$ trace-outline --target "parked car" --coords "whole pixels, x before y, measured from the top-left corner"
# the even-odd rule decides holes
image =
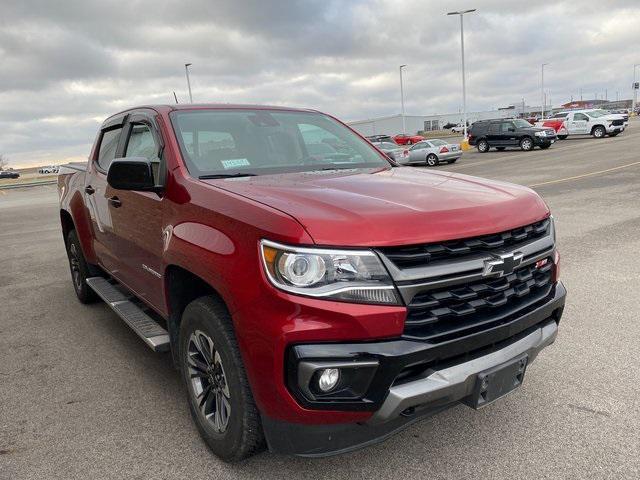
[[[48,166],[44,166],[38,169],[38,173],[41,174],[47,174],[58,173],[59,171],[59,166],[55,165],[52,165]]]
[[[411,145],[419,142],[424,140],[425,138],[419,135],[412,135],[398,134],[393,137],[393,139],[396,143],[400,145]]]
[[[17,171],[11,170],[0,170],[0,179],[11,178],[11,179],[15,179],[20,177],[20,175]]]
[[[608,112],[611,114],[615,114],[622,115],[624,121],[627,123],[629,119],[629,110],[625,109],[621,109],[619,110],[609,110]]]
[[[372,142],[373,145],[383,152],[390,158],[395,161],[399,163],[404,163],[409,157],[409,152],[406,147],[400,146],[395,143],[389,142]]]
[[[364,137],[366,138],[373,143],[387,142],[390,143],[396,143],[392,136],[386,135],[373,135],[372,136],[368,136]]]
[[[459,124],[454,126],[450,129],[452,133],[463,133],[464,131],[464,126],[463,124]],[[467,126],[467,130],[471,127]]]
[[[428,166],[432,167],[442,163],[454,163],[463,155],[459,145],[449,143],[443,140],[435,139],[422,141],[415,144],[409,149],[409,157],[405,163],[409,164],[424,163]]]
[[[569,135],[591,135],[595,138],[602,138],[607,135],[614,137],[623,132],[626,128],[628,124],[628,115],[626,121],[624,115],[618,114],[612,114],[604,110],[598,109],[591,109],[587,110],[576,110],[560,112],[556,113],[552,119],[538,121],[538,125],[546,127],[554,128],[560,139],[565,139]]]
[[[153,351],[170,351],[181,376],[194,423],[211,450],[229,462],[249,456],[265,444],[274,452],[312,456],[345,452],[381,440],[424,417],[461,403],[480,409],[521,385],[528,366],[556,337],[567,293],[560,281],[553,219],[545,202],[531,188],[469,176],[449,176],[396,165],[342,122],[316,111],[271,107],[184,104],[139,107],[115,114],[102,123],[85,168],[76,164],[63,167],[58,178],[61,223],[75,294],[85,304],[102,298]],[[339,161],[310,159],[307,146],[332,137],[347,148],[350,156]],[[147,398],[138,399],[149,410]]]
[[[504,119],[498,120],[477,121],[473,124],[469,136],[469,144],[477,147],[478,151],[483,153],[489,151],[491,147],[499,150],[503,150],[509,147],[518,147],[524,151],[531,151],[536,145],[542,149],[548,148],[555,142],[557,137],[555,131],[551,128],[544,128],[532,126],[529,122],[523,119]]]

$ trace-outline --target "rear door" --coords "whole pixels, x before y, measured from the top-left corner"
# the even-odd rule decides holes
[[[492,122],[485,126],[487,130],[486,137],[491,147],[502,146],[501,130],[500,132],[501,122]]]
[[[113,159],[121,156],[123,136],[122,131],[127,116],[124,115],[110,119],[104,124],[99,134],[98,146],[95,150],[94,157],[90,159],[85,178],[85,204],[88,208],[93,230],[93,244],[99,263],[110,273],[117,273],[119,269],[119,264],[116,252],[115,239],[113,228],[112,210],[109,204],[110,191],[106,179],[107,171]]]
[[[118,278],[139,296],[150,304],[162,310],[162,291],[163,273],[162,256],[163,246],[162,195],[154,192],[128,191],[113,189],[107,186],[107,194],[111,199],[116,198],[117,202],[110,205],[111,216],[114,239],[113,249],[119,264]],[[123,129],[122,157],[142,157],[151,161],[154,168],[154,177],[156,184],[164,183],[163,143],[153,115],[149,113],[134,113],[128,119]]]

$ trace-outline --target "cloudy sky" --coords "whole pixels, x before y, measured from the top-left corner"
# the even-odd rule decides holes
[[[519,102],[524,97],[528,104],[539,104],[540,64],[546,62],[545,84],[554,105],[579,97],[581,87],[585,99],[608,92],[608,99],[630,98],[634,63],[640,63],[640,0],[559,1],[479,0],[454,1],[410,0],[237,0],[120,0],[2,0],[0,14],[0,153],[6,154],[14,167],[85,159],[99,124],[109,114],[137,104],[172,103],[174,90],[181,102],[187,100],[183,63],[191,62],[194,101],[279,104],[317,108],[348,121],[399,113],[398,65],[405,64],[406,114],[454,113],[461,108],[459,19],[445,16],[448,10],[477,7],[478,11],[465,18],[469,110],[487,109]]]

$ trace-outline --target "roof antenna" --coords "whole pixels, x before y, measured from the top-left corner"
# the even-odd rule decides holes
[[[173,91],[173,95],[175,100],[176,105],[177,104],[179,103],[176,95],[175,91]]]

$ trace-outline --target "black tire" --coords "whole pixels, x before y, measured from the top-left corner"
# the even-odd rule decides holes
[[[612,132],[614,133],[610,133],[609,136],[611,137],[615,137],[621,132]]]
[[[521,139],[519,144],[522,151],[529,151],[533,150],[534,146],[534,144],[532,138],[526,136]]]
[[[549,149],[551,145],[541,145],[540,148],[544,150],[548,149],[548,147]]]
[[[433,167],[438,165],[439,163],[438,157],[434,154],[432,153],[426,156],[426,165],[429,167]]]
[[[264,440],[258,411],[253,398],[232,326],[232,320],[224,304],[215,297],[202,297],[190,303],[183,313],[180,327],[179,348],[179,362],[186,389],[189,406],[192,417],[202,437],[212,452],[225,461],[230,462],[237,462],[252,455],[263,448]],[[209,394],[205,396],[204,408],[214,406],[209,398],[220,394],[226,389],[225,399],[229,408],[227,422],[223,430],[217,428],[215,412],[213,418],[206,418],[196,394],[197,381],[205,392],[204,384],[210,385]],[[211,370],[219,363],[223,381],[216,380],[210,370],[201,376],[194,372],[203,371],[191,365],[198,359],[199,352],[193,352],[197,339],[208,337],[212,342],[210,360],[206,362]],[[220,389],[222,383],[224,388]]]
[[[503,151],[507,148],[505,147],[496,147],[496,150],[499,151]]]
[[[567,139],[568,135],[558,135],[558,139],[560,140],[564,140]]]
[[[595,138],[604,138],[606,135],[606,131],[604,127],[599,125],[595,126],[592,130],[592,136]]]
[[[489,143],[485,139],[481,139],[477,144],[477,150],[481,153],[485,153],[489,151],[490,147]]]
[[[69,262],[73,286],[78,299],[82,303],[87,304],[96,302],[99,298],[95,292],[89,286],[86,282],[87,278],[99,275],[99,271],[98,267],[88,264],[85,259],[77,234],[75,230],[71,230],[68,234],[66,240],[66,246]]]

